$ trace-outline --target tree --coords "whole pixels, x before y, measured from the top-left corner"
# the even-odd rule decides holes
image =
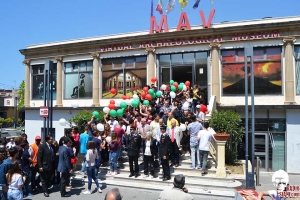
[[[23,80],[20,85],[19,87],[18,96],[19,100],[18,104],[17,109],[19,109],[23,107],[24,107],[24,99],[25,85],[25,81]]]

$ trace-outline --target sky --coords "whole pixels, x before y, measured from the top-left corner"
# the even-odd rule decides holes
[[[0,89],[11,89],[18,86],[25,77],[25,67],[22,63],[24,56],[20,54],[19,49],[25,49],[27,45],[89,37],[130,32],[149,30],[150,22],[151,0],[43,0],[1,0],[0,3],[0,66]],[[203,10],[207,19],[212,8],[216,10],[213,22],[250,20],[259,19],[266,17],[273,17],[300,16],[300,0],[253,0],[249,1],[241,0],[213,0],[213,5],[211,0],[201,0],[198,9],[193,9],[194,0],[190,0],[187,6],[184,10],[187,14],[191,25],[202,25],[198,10]],[[181,13],[180,4],[176,1],[175,9],[168,16],[168,23],[169,27],[176,27]],[[158,0],[154,0],[154,14],[159,22],[160,14],[155,10]],[[163,0],[165,8],[169,0]]]

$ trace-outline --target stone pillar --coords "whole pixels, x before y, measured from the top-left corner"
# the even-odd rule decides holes
[[[24,100],[24,107],[30,107],[30,84],[31,86],[30,79],[30,61],[29,59],[25,59],[23,62],[24,65],[25,63],[25,83]]]
[[[62,82],[63,70],[62,64],[63,60],[63,57],[58,57],[54,59],[57,61],[57,75],[56,92],[56,105],[57,107],[61,107],[63,106],[62,101],[63,97],[62,99],[62,84],[63,86]]]
[[[211,93],[212,97],[214,94],[216,97],[216,102],[219,103],[220,103],[220,94],[221,96],[220,87],[221,89],[220,81],[220,77],[219,54],[219,50],[221,46],[221,44],[217,43],[211,43],[209,46],[211,50]]]
[[[284,53],[285,63],[285,100],[284,104],[296,104],[295,99],[295,77],[293,59],[294,61],[293,50],[293,45],[296,40],[295,38],[285,38],[283,39],[285,50],[285,55]]]
[[[100,72],[99,62],[100,54],[98,53],[92,53],[91,56],[93,59],[93,106],[100,106],[99,98],[100,100],[99,91],[100,91],[99,84],[99,74],[100,76],[99,70]],[[101,79],[102,77],[102,72],[101,74]]]
[[[221,178],[225,178],[227,176],[225,164],[225,149],[226,141],[218,141],[213,138],[215,141],[217,149],[216,148],[217,156],[217,162],[216,177]]]
[[[151,85],[152,81],[151,83],[151,78],[156,77],[155,72],[155,58],[154,60],[155,54],[155,49],[153,48],[148,48],[145,50],[148,55],[147,58],[147,84],[150,85]]]

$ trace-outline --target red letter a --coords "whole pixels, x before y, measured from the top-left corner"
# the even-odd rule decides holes
[[[200,10],[200,15],[202,22],[204,28],[209,28],[211,27],[211,23],[215,13],[215,9],[214,9],[210,11],[210,15],[207,24],[206,21],[204,14],[202,10]]]
[[[177,31],[183,30],[184,27],[185,29],[186,30],[191,30],[190,24],[188,18],[186,14],[186,12],[182,12],[181,14],[177,28]]]
[[[155,31],[159,33],[161,33],[163,29],[162,29],[164,26],[164,32],[168,32],[168,28],[167,17],[166,15],[163,15],[160,22],[160,26],[158,26],[156,19],[156,17],[155,16],[151,16],[150,23],[150,34],[153,34],[154,33],[154,29],[155,27]]]

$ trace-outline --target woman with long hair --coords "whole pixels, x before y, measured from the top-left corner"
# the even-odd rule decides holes
[[[88,189],[82,193],[85,194],[91,194],[91,189],[92,181],[93,179],[97,187],[97,191],[100,193],[102,193],[102,191],[99,184],[98,180],[96,177],[95,171],[95,167],[96,159],[98,158],[98,154],[95,146],[95,142],[94,141],[90,141],[89,143],[88,141],[88,150],[86,156],[86,167],[88,179]]]
[[[105,165],[109,160],[108,143],[107,145],[106,138],[108,136],[110,136],[111,128],[110,130],[110,125],[106,123],[105,125],[104,123],[104,130],[101,136],[102,138],[102,142],[104,146],[104,148],[102,148],[101,155],[102,161],[100,162],[102,162],[101,166],[105,166]]]
[[[118,152],[119,144],[117,134],[114,130],[111,134],[111,140],[109,144],[109,152],[110,150],[109,156],[110,170],[109,175],[117,175],[117,166]]]
[[[8,185],[9,183],[9,187],[7,195],[8,200],[23,200],[23,193],[22,189],[23,185],[26,180],[26,178],[21,175],[20,165],[19,162],[15,161],[10,165],[10,166],[8,171],[6,175],[6,178]]]
[[[53,169],[53,185],[57,184],[57,187],[60,183],[60,172],[57,171],[58,163],[59,159],[59,155],[58,151],[59,149],[59,145],[57,141],[54,141],[53,144],[54,148],[53,148],[55,155],[54,161],[55,165],[55,167]]]

